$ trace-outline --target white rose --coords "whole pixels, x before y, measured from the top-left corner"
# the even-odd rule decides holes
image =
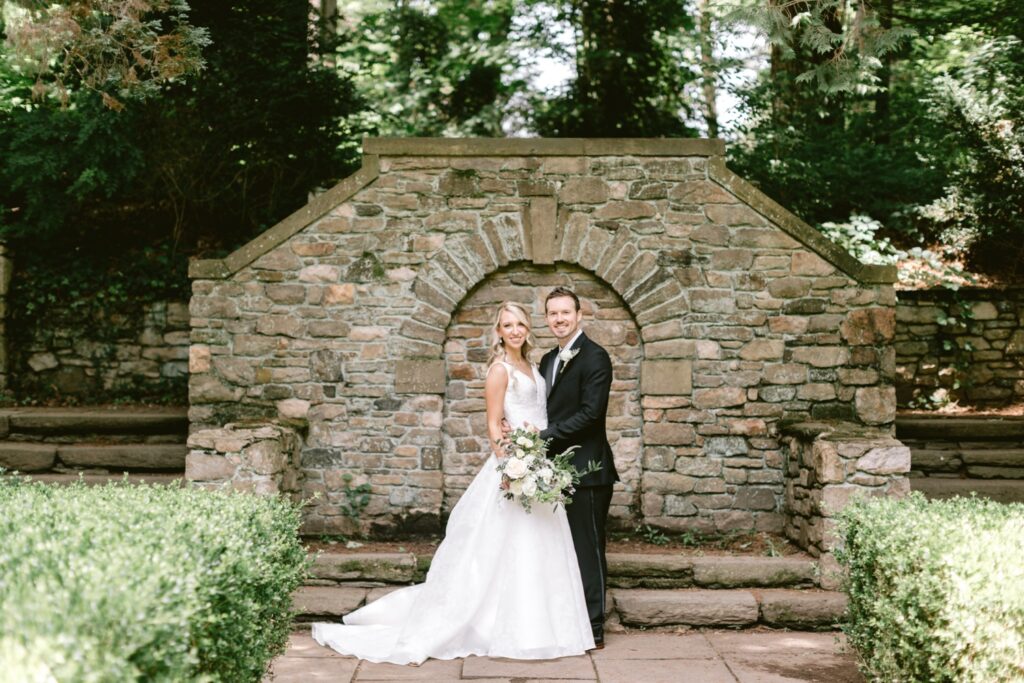
[[[522,481],[521,493],[527,497],[531,497],[537,493],[537,486],[535,478],[532,477],[528,477]]]
[[[528,467],[526,462],[516,457],[512,457],[507,461],[504,472],[510,479],[516,480],[524,476],[528,472]]]
[[[509,490],[515,497],[519,497],[523,494],[524,486],[522,480],[513,480],[510,485]]]
[[[560,351],[558,355],[561,363],[565,363],[575,357],[579,350],[571,348],[565,348]]]
[[[516,449],[515,454],[515,456],[519,458],[523,458],[525,455],[525,451],[522,449]]]
[[[516,444],[524,447],[525,448],[529,448],[533,446],[533,442],[528,438],[524,436],[521,436],[516,439]]]
[[[548,467],[544,467],[537,471],[537,475],[545,484],[549,484],[553,475],[553,471]]]
[[[532,467],[536,461],[536,457],[532,455],[527,455],[524,459],[524,460],[528,467]]]

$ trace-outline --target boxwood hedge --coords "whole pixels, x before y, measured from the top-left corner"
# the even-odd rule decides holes
[[[1024,681],[1024,505],[1005,505],[975,498],[957,498],[947,501],[929,501],[917,493],[905,499],[859,500],[842,511],[840,525],[842,548],[836,555],[847,571],[846,586],[849,597],[849,620],[845,630],[861,659],[862,672],[871,680],[976,683]]]
[[[55,487],[6,477],[0,480],[0,655],[0,681],[261,681],[271,659],[284,650],[292,618],[291,593],[300,585],[307,567],[306,555],[298,539],[299,511],[283,499],[175,487],[123,485]]]

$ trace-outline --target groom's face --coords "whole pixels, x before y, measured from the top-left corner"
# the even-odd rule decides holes
[[[546,321],[549,328],[561,345],[570,339],[578,331],[582,317],[582,312],[576,309],[575,302],[570,296],[552,298],[546,302]]]

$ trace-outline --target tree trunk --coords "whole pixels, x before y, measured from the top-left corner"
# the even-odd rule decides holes
[[[793,55],[787,55],[781,46],[773,45],[771,52],[771,76],[774,87],[773,119],[777,125],[786,125],[796,113],[815,107],[822,107],[824,103],[814,85],[797,83],[796,78],[811,65],[821,65],[836,57],[836,50],[822,53],[807,49],[800,45],[800,26],[793,30],[790,47]],[[787,0],[768,0],[780,9],[789,22],[797,15],[812,9],[812,1],[791,2]],[[834,94],[828,98],[828,106],[821,122],[838,123],[842,121],[842,97]],[[838,7],[821,17],[823,25],[834,33],[842,33],[844,7]]]
[[[880,90],[875,94],[876,141],[880,143],[888,143],[889,137],[890,96],[892,69],[894,55],[891,51],[882,56],[882,65],[878,72]],[[894,9],[894,0],[878,0],[877,9],[880,28],[884,31],[892,30]]]
[[[702,88],[704,100],[704,115],[707,127],[707,136],[716,139],[719,135],[719,127],[716,98],[717,94],[714,54],[713,50],[714,38],[711,13],[708,0],[700,0],[698,9],[699,15],[700,54],[702,75]]]

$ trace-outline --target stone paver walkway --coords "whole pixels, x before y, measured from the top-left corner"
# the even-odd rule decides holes
[[[734,632],[647,633],[643,632],[607,634],[606,648],[584,656],[542,661],[524,661],[475,657],[450,661],[429,660],[419,667],[369,663],[341,656],[316,644],[307,632],[292,635],[287,653],[275,661],[267,683],[293,683],[323,681],[350,683],[369,681],[428,681],[437,682],[477,680],[493,683],[572,683],[583,682],[618,683],[787,683],[792,682],[861,683],[854,657],[840,633],[742,631]]]

